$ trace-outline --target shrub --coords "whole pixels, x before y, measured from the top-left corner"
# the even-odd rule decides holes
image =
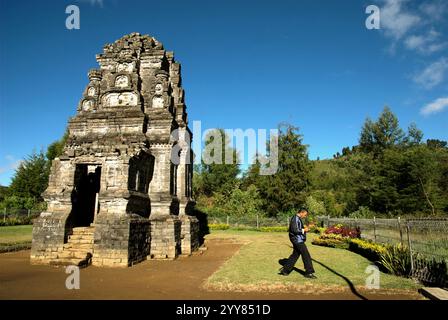
[[[349,228],[349,227],[339,224],[337,225],[331,226],[325,230],[326,235],[327,234],[336,234],[340,235],[344,237],[355,238],[360,238],[361,234],[359,228]]]
[[[414,271],[412,274],[412,276],[416,277],[426,284],[435,285],[442,287],[448,287],[448,260],[444,259],[440,260],[433,257],[431,258],[419,255],[414,256]]]
[[[319,227],[315,225],[314,225],[310,227],[310,231],[309,232],[315,233],[321,235],[325,233],[326,228],[324,227]]]
[[[319,237],[314,239],[311,244],[317,245],[335,248],[346,249],[348,248],[349,244],[349,238],[345,237],[340,236],[342,235],[332,234],[324,234]]]
[[[210,224],[208,226],[210,231],[211,230],[225,230],[229,229],[229,225],[227,224]]]
[[[2,219],[0,219],[0,226],[7,226],[24,225],[28,225],[33,224],[33,221],[34,217],[30,217],[24,216],[26,217],[9,217],[4,220]]]
[[[348,249],[372,261],[378,261],[381,259],[381,255],[387,251],[387,247],[383,245],[371,242],[371,241],[360,239],[351,239],[349,243]]]
[[[349,218],[365,218],[370,219],[374,217],[375,216],[375,212],[371,211],[368,207],[360,206],[357,210],[349,214]]]
[[[288,227],[282,226],[273,226],[271,227],[260,227],[260,228],[256,230],[258,230],[262,232],[286,232],[288,231]]]
[[[383,267],[389,272],[396,275],[403,276],[409,276],[412,270],[411,265],[411,261],[409,251],[407,247],[400,244],[399,245],[389,246],[385,251],[380,253],[380,262]]]

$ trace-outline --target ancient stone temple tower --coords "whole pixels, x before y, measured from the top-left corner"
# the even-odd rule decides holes
[[[173,52],[165,51],[162,44],[150,36],[132,33],[104,47],[104,52],[96,56],[100,68],[88,71],[89,82],[80,100],[76,116],[70,119],[68,126],[69,136],[62,155],[53,161],[48,188],[43,194],[49,208],[34,221],[31,263],[57,264],[61,263],[90,264],[101,266],[129,266],[140,261],[153,258],[172,259],[180,254],[187,255],[198,248],[198,220],[189,214],[191,209],[192,157],[190,150],[191,133],[188,127],[184,91],[181,86],[180,64],[174,61]]]

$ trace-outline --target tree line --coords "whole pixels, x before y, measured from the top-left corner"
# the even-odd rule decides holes
[[[398,119],[389,108],[385,107],[376,121],[367,118],[360,132],[358,145],[345,147],[334,155],[333,159],[311,161],[308,156],[308,146],[303,143],[303,138],[298,128],[288,124],[280,124],[278,142],[279,169],[276,175],[264,176],[258,174],[261,164],[256,162],[245,172],[241,172],[238,165],[197,165],[194,175],[194,189],[198,207],[209,214],[246,215],[260,214],[277,217],[290,213],[300,207],[306,207],[315,215],[363,217],[408,215],[418,216],[439,215],[448,215],[448,153],[447,142],[434,139],[423,140],[423,133],[415,124],[411,124],[406,132],[400,127]],[[229,145],[223,145],[223,149],[228,149]]]
[[[308,146],[303,143],[303,136],[297,127],[286,123],[279,124],[278,147],[278,172],[273,175],[259,175],[261,166],[266,165],[257,161],[243,172],[238,162],[239,156],[228,137],[221,141],[223,163],[225,155],[230,152],[234,160],[233,164],[203,163],[194,166],[193,191],[198,209],[212,215],[252,216],[261,215],[280,218],[301,207],[306,207],[315,215],[363,217],[409,215],[448,215],[448,142],[435,139],[423,140],[424,134],[414,123],[405,131],[400,127],[398,119],[387,106],[376,120],[366,119],[359,135],[359,143],[351,147],[345,147],[331,159],[319,160],[309,160]],[[0,207],[36,209],[45,207],[41,195],[47,186],[51,161],[61,154],[67,137],[66,133],[63,138],[51,144],[45,152],[34,152],[23,161],[16,170],[10,186],[0,188]],[[225,137],[225,130],[219,130],[221,135]]]

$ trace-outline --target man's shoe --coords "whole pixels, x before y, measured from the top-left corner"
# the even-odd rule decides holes
[[[278,274],[280,275],[287,276],[289,275],[289,272],[287,272],[282,268],[279,272]]]
[[[317,277],[313,274],[306,274],[304,275],[306,278],[313,279],[317,279]]]

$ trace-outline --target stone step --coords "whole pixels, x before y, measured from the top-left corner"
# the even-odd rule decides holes
[[[92,237],[94,236],[94,232],[74,232],[70,235],[77,236],[85,236],[90,237],[88,236]]]
[[[67,243],[78,245],[79,243],[79,245],[84,244],[92,244],[93,246],[94,240],[95,239],[70,239],[70,237]]]
[[[87,244],[69,243],[67,243],[63,245],[64,250],[68,249],[85,250],[91,250],[93,249],[93,245],[91,243]]]
[[[72,229],[73,234],[78,235],[87,234],[91,234],[93,235],[95,228],[93,227],[76,227]]]
[[[74,251],[69,250],[71,251],[64,250],[64,251],[58,254],[58,259],[85,259],[89,256],[93,256],[92,255],[90,252]]]
[[[93,240],[94,238],[93,234],[91,235],[81,235],[78,234],[74,235],[69,235],[68,238],[69,242],[71,240]]]
[[[93,252],[93,248],[92,247],[88,248],[72,248],[68,247],[70,248],[64,248],[64,251],[63,249],[62,253],[67,252],[77,252],[81,253],[85,255],[88,253],[92,253]]]

